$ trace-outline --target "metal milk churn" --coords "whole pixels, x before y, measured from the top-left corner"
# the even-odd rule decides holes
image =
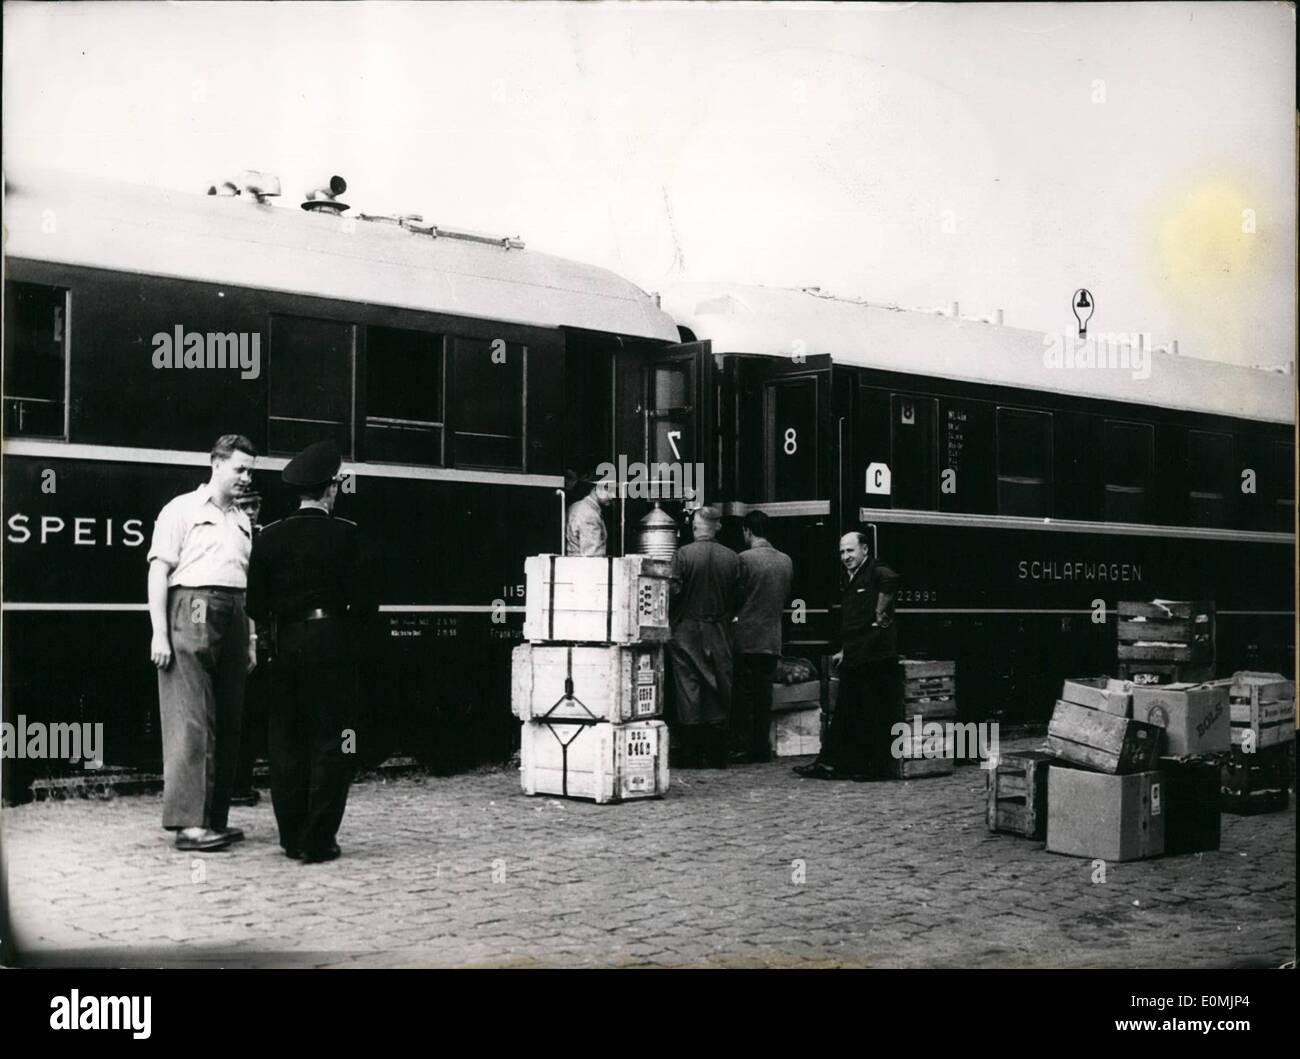
[[[677,523],[670,515],[663,511],[656,499],[653,509],[639,521],[638,542],[638,553],[654,558],[671,560],[677,549]]]

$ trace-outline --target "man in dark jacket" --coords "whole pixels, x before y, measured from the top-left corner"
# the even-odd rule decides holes
[[[672,638],[668,645],[675,696],[675,726],[672,733],[680,748],[679,760],[687,767],[726,768],[733,674],[731,624],[739,602],[740,564],[735,553],[715,540],[721,517],[711,508],[700,508],[693,517],[694,541],[675,553],[672,570],[671,601]]]
[[[834,656],[840,679],[838,698],[823,750],[814,763],[794,769],[798,773],[816,778],[883,779],[892,774],[890,729],[901,693],[901,669],[898,658],[894,603],[900,576],[878,559],[869,559],[866,536],[854,530],[840,539],[840,556],[848,578],[843,591],[841,617],[841,649]]]
[[[339,451],[331,442],[321,442],[303,451],[281,472],[284,483],[299,492],[300,506],[290,517],[265,527],[253,547],[249,577],[248,607],[261,623],[274,615],[276,643],[268,741],[273,805],[282,846],[289,857],[307,862],[328,861],[340,855],[334,838],[343,817],[356,754],[356,689],[353,645],[371,610],[362,581],[358,527],[332,514],[341,483]]]
[[[791,590],[793,567],[790,557],[773,546],[768,539],[770,518],[761,510],[752,510],[745,515],[743,533],[748,548],[739,555],[742,578],[742,600],[734,628],[736,674],[732,730],[734,751],[754,761],[770,761],[770,726],[773,678],[782,648],[782,615]]]

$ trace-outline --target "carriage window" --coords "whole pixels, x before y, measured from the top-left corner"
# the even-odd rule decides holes
[[[524,466],[525,381],[527,346],[498,340],[458,338],[453,339],[453,370],[450,408],[454,450],[452,456],[455,465],[523,470]]]
[[[998,514],[1045,518],[1051,514],[1052,496],[1052,416],[1048,413],[999,408],[997,414]]]
[[[1232,435],[1191,430],[1188,435],[1187,464],[1187,479],[1189,494],[1189,524],[1195,526],[1218,527],[1229,526],[1231,519],[1230,499],[1234,476]]]
[[[368,327],[366,333],[366,405],[364,457],[368,460],[443,465],[444,397],[444,338],[440,335],[383,327]]]
[[[1152,476],[1154,431],[1151,425],[1106,420],[1104,424],[1103,454],[1104,466],[1104,517],[1106,521],[1139,522],[1148,520],[1148,498]]]
[[[68,339],[68,293],[66,289],[30,283],[8,282],[5,286],[4,314],[3,427],[7,436],[46,436],[63,437],[65,433],[65,373]]]
[[[648,461],[658,463],[680,463],[693,462],[696,458],[694,446],[695,440],[690,429],[693,407],[692,366],[688,360],[676,363],[658,364],[653,367],[651,383],[651,406],[646,410],[650,432],[648,443]]]
[[[934,510],[938,486],[936,467],[935,399],[894,393],[891,400],[891,456],[892,502],[894,507],[915,510]]]
[[[355,340],[355,326],[333,321],[276,315],[271,317],[269,363],[270,402],[268,444],[270,452],[295,453],[317,441],[332,437],[346,458],[352,458],[353,369]]]
[[[1293,530],[1295,523],[1296,492],[1295,487],[1295,447],[1293,443],[1279,442],[1274,447],[1274,467],[1272,475],[1273,483],[1271,487],[1275,492],[1275,530],[1288,532]]]
[[[815,378],[797,378],[766,383],[764,388],[765,442],[765,499],[770,502],[813,498],[818,495],[817,474],[817,382]]]

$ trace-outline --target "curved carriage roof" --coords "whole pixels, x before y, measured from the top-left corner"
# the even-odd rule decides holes
[[[676,341],[676,327],[643,290],[607,270],[536,252],[415,233],[393,224],[358,220],[346,225],[341,217],[258,203],[245,197],[223,197],[119,184],[64,173],[31,172],[6,181],[6,254],[14,257],[273,290],[538,326],[569,326],[628,336]],[[53,232],[42,230],[46,210],[54,210]]]
[[[1045,365],[1046,335],[1037,332],[926,313],[878,307],[795,289],[719,284],[681,283],[665,291],[662,306],[700,339],[712,340],[714,352],[758,354],[787,357],[800,350],[807,355],[829,354],[836,363],[974,382],[1054,392],[1168,408],[1283,423],[1295,423],[1295,377],[1189,357],[1151,352],[1149,378],[1139,379],[1123,368],[1058,368]]]

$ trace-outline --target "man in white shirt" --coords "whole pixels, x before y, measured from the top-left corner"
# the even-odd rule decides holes
[[[230,793],[237,766],[245,675],[255,664],[256,639],[243,609],[252,539],[252,525],[235,500],[250,489],[257,451],[246,437],[225,434],[212,446],[210,480],[192,492],[180,495],[164,506],[157,519],[149,552],[148,597],[152,628],[151,659],[158,670],[164,765],[163,828],[177,831],[176,848],[191,851],[220,850],[244,835],[227,824]]]

